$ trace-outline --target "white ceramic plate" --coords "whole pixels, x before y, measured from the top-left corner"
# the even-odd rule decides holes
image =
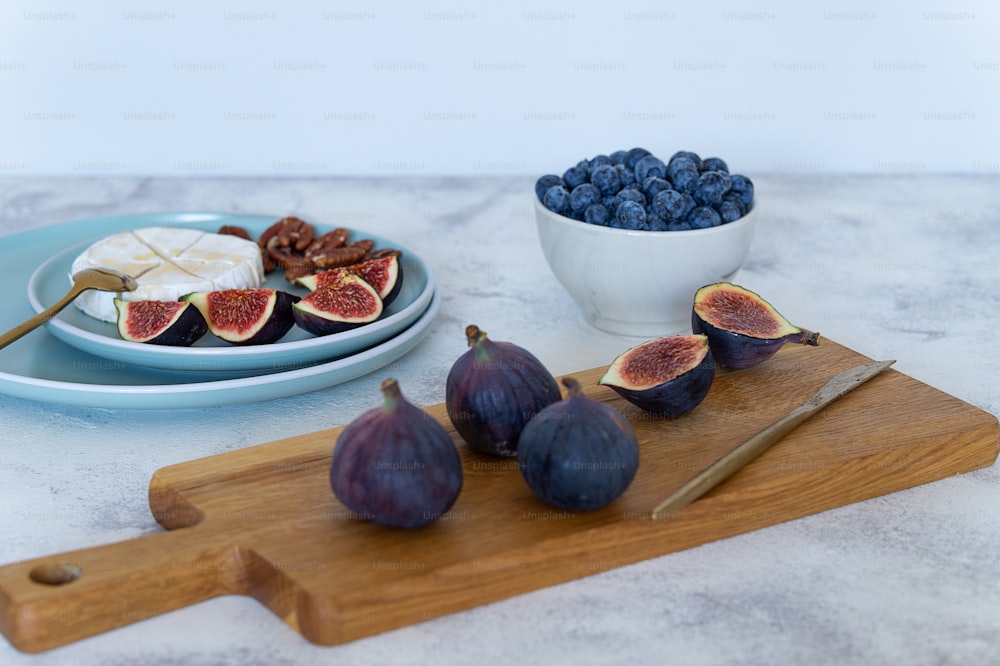
[[[411,251],[394,242],[361,231],[351,230],[351,239],[370,238],[376,241],[376,248],[393,247],[402,250],[401,264],[403,279],[400,291],[378,320],[358,328],[332,335],[316,337],[295,325],[279,342],[265,345],[238,346],[225,342],[209,333],[190,347],[177,347],[130,342],[121,339],[115,325],[90,317],[71,304],[46,325],[53,335],[80,350],[116,361],[175,371],[191,371],[201,373],[221,373],[231,376],[298,368],[317,362],[341,358],[381,343],[406,329],[427,309],[435,290],[435,284],[424,262]],[[28,298],[33,310],[40,312],[61,298],[70,286],[69,271],[73,261],[88,245],[108,234],[102,234],[82,243],[77,243],[57,253],[37,269],[28,282]],[[287,283],[279,271],[269,275],[264,286],[303,296],[308,293],[306,289]],[[275,218],[251,219],[242,215],[239,222],[256,238]],[[162,225],[216,231],[223,222],[212,220],[211,222],[178,223]],[[317,234],[329,231],[331,227],[316,225]]]
[[[428,333],[440,306],[440,298],[434,293],[427,308],[411,326],[382,343],[340,359],[244,377],[220,379],[219,373],[173,372],[103,358],[63,343],[47,329],[36,330],[0,351],[0,393],[19,398],[77,406],[116,409],[163,409],[200,408],[260,401],[291,396],[333,386],[381,369],[409,352]],[[0,238],[0,290],[11,295],[25,294],[28,278],[41,263],[70,246],[125,229],[193,223],[215,226],[230,224],[249,225],[269,217],[195,212],[133,215],[99,218],[48,226]],[[34,314],[26,299],[13,296],[0,311],[0,331],[14,327]]]

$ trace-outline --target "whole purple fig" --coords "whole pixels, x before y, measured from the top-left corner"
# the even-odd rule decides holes
[[[513,343],[492,341],[475,324],[466,327],[466,337],[470,348],[455,361],[446,379],[446,405],[449,418],[457,431],[472,449],[485,453],[503,456],[516,456],[520,433],[531,418],[545,407],[561,399],[561,393],[554,378],[538,359],[529,352]]]
[[[456,448],[445,428],[425,412],[404,399],[396,380],[389,377],[381,383],[384,405],[364,412],[342,430],[335,445],[330,472],[331,486],[336,497],[352,512],[380,524],[408,528],[418,527],[434,521],[450,509],[460,493],[463,477],[461,461]]]
[[[520,471],[528,486],[543,500],[555,506],[572,511],[586,511],[603,507],[622,495],[632,482],[639,465],[639,444],[633,428],[619,412],[609,405],[586,396],[577,380],[567,376],[563,381],[569,391],[566,399],[548,406],[529,422],[522,433],[518,457]]]

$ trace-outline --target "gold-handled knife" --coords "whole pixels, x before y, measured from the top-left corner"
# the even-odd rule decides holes
[[[742,468],[773,445],[800,424],[831,402],[872,378],[893,364],[894,360],[869,363],[854,367],[835,376],[809,400],[745,441],[707,467],[652,510],[651,519],[660,519],[695,500]]]

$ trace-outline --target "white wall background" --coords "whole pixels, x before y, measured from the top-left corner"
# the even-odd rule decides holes
[[[653,0],[465,3],[454,1],[254,2],[83,0],[5,0],[0,8],[0,175],[61,174],[275,175],[532,174],[561,170],[583,157],[638,145],[666,155],[682,148],[722,156],[742,172],[1000,172],[1000,4],[992,0],[916,0],[908,2],[799,2],[783,0],[752,2],[657,2]]]

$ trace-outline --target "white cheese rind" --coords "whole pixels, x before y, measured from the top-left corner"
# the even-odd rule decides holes
[[[118,315],[113,301],[117,297],[127,301],[156,300],[173,301],[190,292],[260,287],[265,278],[260,249],[255,242],[232,236],[192,230],[163,227],[150,227],[111,235],[92,244],[75,259],[70,270],[70,276],[86,268],[97,267],[115,268],[134,277],[139,286],[135,291],[118,293],[91,290],[83,293],[75,301],[75,306],[88,315],[107,322],[115,322]]]

